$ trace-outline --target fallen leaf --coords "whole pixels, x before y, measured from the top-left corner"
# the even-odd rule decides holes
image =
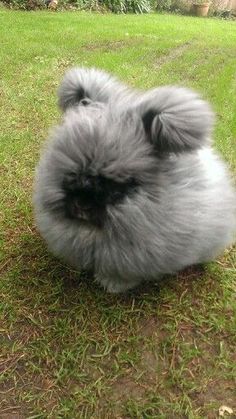
[[[224,414],[231,415],[233,414],[233,409],[227,406],[224,406],[224,405],[220,407],[219,410],[219,417],[223,417],[226,415]]]

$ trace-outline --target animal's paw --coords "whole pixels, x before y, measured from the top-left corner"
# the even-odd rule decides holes
[[[118,277],[108,277],[96,276],[96,282],[103,286],[106,291],[114,294],[123,293],[135,287],[139,284],[140,280],[129,280],[121,279]]]

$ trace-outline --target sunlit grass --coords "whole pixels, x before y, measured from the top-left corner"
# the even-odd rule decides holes
[[[190,269],[177,277],[122,297],[108,295],[89,278],[83,277],[52,257],[34,227],[31,199],[33,175],[41,146],[51,125],[56,124],[59,117],[56,102],[56,89],[66,69],[73,65],[96,66],[112,72],[131,85],[142,88],[147,88],[162,84],[179,84],[195,88],[211,103],[217,114],[217,122],[214,134],[215,145],[234,173],[236,169],[236,78],[236,28],[233,22],[164,15],[120,16],[79,13],[22,13],[0,10],[0,82],[1,126],[0,152],[1,198],[0,205],[1,237],[0,287],[1,333],[1,365],[0,390],[1,414],[17,415],[24,418],[185,418],[217,418],[220,405],[226,405],[235,409],[235,304],[236,254],[234,248],[227,251],[221,259],[202,270]]]

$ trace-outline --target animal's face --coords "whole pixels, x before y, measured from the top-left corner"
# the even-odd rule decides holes
[[[65,211],[67,216],[71,218],[84,220],[95,224],[101,227],[106,216],[106,210],[108,205],[111,206],[122,202],[126,197],[136,193],[139,185],[137,181],[133,178],[130,178],[124,181],[117,181],[102,175],[91,175],[88,168],[88,171],[75,173],[71,173],[65,176],[63,183],[63,187],[65,194]]]
[[[43,160],[47,167],[41,169],[47,178],[46,192],[44,197],[45,207],[70,219],[75,219],[101,227],[107,215],[107,209],[125,202],[126,198],[134,196],[155,170],[154,158],[152,154],[152,147],[146,138],[141,118],[133,112],[120,112],[113,113],[111,107],[95,104],[86,104],[68,112],[65,117],[64,123],[58,128],[47,158]]]

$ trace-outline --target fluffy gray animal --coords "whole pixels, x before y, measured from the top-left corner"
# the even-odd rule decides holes
[[[211,148],[210,136],[213,124],[213,114],[208,104],[191,90],[175,87],[162,87],[143,93],[128,88],[106,73],[95,69],[71,69],[65,76],[59,89],[59,104],[64,113],[63,121],[54,131],[42,154],[37,168],[34,189],[34,203],[37,226],[52,252],[78,269],[93,269],[98,282],[108,291],[115,293],[123,292],[138,285],[142,281],[154,280],[165,274],[172,274],[188,266],[212,260],[233,242],[236,225],[236,195],[225,165]]]

